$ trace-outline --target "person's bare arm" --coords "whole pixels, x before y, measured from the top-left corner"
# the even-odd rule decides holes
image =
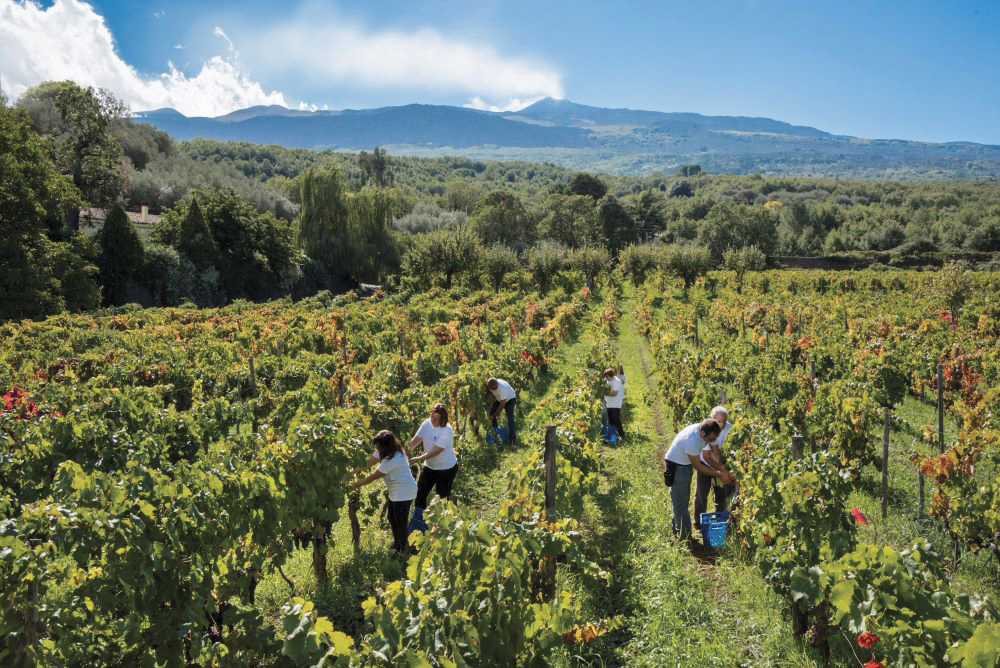
[[[689,458],[694,468],[703,474],[711,477],[722,478],[723,472],[717,470],[701,462],[698,455],[689,455]]]
[[[364,478],[356,481],[352,483],[352,489],[358,489],[386,475],[380,471],[376,470]]]
[[[411,465],[419,462],[428,460],[436,456],[445,450],[443,447],[433,446],[431,450],[426,452],[421,455],[410,459]]]

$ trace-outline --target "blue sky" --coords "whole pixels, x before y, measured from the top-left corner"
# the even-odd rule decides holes
[[[589,104],[711,114],[763,116],[859,137],[1000,143],[1000,1],[829,2],[761,0],[631,2],[548,1],[408,2],[373,0],[362,3],[245,1],[240,2],[56,0],[29,6],[21,0],[0,0],[0,42],[15,46],[0,51],[0,75],[7,91],[59,76],[110,87],[137,109],[170,105],[189,113],[213,115],[253,103],[279,102],[290,106],[352,108],[421,102],[515,109],[545,94]],[[54,55],[55,38],[77,30],[72,54]]]

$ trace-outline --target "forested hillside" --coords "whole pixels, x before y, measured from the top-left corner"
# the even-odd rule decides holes
[[[575,172],[547,163],[481,161],[464,157],[422,158],[392,156],[383,149],[350,153],[201,140],[177,142],[151,126],[136,123],[114,97],[63,82],[43,84],[21,96],[16,108],[0,108],[5,156],[3,230],[9,240],[2,318],[30,317],[124,303],[221,305],[236,299],[264,300],[284,295],[305,296],[322,289],[342,290],[362,282],[404,287],[438,280],[450,286],[458,275],[475,285],[501,285],[504,275],[520,263],[617,263],[620,254],[718,267],[733,253],[755,265],[775,257],[878,252],[860,262],[903,267],[940,266],[947,253],[993,269],[996,261],[988,253],[1000,251],[1000,185],[996,180],[907,182],[792,178],[706,173],[700,165],[683,165],[674,171],[628,176]],[[163,222],[137,231],[124,212],[146,204]],[[107,210],[107,224],[81,225],[78,212],[89,206]]]

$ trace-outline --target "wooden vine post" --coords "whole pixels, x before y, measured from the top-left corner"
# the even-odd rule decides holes
[[[804,436],[796,434],[792,436],[791,448],[793,459],[800,460],[804,458]]]
[[[255,371],[255,364],[254,359],[251,355],[249,358],[249,378],[251,398],[256,398],[257,394]],[[256,415],[256,411],[254,407],[251,407],[252,421],[252,431],[256,434],[258,431],[258,423]]]
[[[884,410],[883,430],[881,480],[881,511],[883,520],[887,519],[888,485],[889,436],[890,434],[890,410],[887,405]]]
[[[338,394],[338,400],[339,406],[343,406],[345,402],[347,357],[347,347],[346,340],[342,340],[342,369],[340,374]]]
[[[545,430],[544,449],[545,488],[544,492],[545,502],[545,518],[547,522],[552,523],[556,521],[556,498],[557,466],[556,462],[557,450],[557,441],[556,426],[548,425]],[[548,601],[554,600],[556,580],[556,562],[554,557],[545,557],[541,566],[542,583],[540,588],[540,592],[543,600]]]
[[[939,364],[937,368],[937,405],[938,427],[938,441],[940,454],[945,451],[944,437],[944,410],[943,365]]]

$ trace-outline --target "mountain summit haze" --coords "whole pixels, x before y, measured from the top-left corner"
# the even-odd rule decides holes
[[[170,108],[137,113],[137,121],[151,124],[180,140],[199,138],[281,145],[287,147],[356,151],[384,145],[394,154],[421,156],[460,155],[481,159],[518,159],[549,162],[567,167],[628,174],[670,169],[680,164],[697,163],[711,171],[809,176],[838,176],[910,178],[971,178],[1000,176],[1000,147],[969,142],[933,143],[894,139],[865,139],[828,133],[820,129],[763,117],[723,116],[599,107],[548,97],[515,112],[494,112],[447,105],[414,104],[366,109],[303,111],[276,105],[253,106],[213,118],[186,116]]]

